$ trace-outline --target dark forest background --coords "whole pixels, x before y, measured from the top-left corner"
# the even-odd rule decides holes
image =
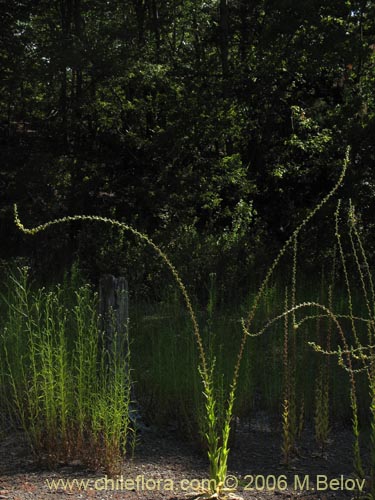
[[[134,291],[159,293],[164,272],[146,250],[130,236],[104,225],[63,225],[31,239],[18,233],[13,222],[13,203],[18,203],[21,219],[29,227],[63,215],[96,214],[121,220],[148,234],[165,250],[195,292],[202,290],[209,274],[215,273],[220,286],[228,293],[245,289],[270,263],[287,237],[338,179],[347,144],[352,146],[351,165],[340,195],[354,202],[370,255],[374,247],[375,83],[375,3],[371,1],[267,0],[11,0],[0,2],[1,33],[0,38],[0,258],[6,260],[19,256],[26,257],[40,277],[58,276],[76,260],[93,279],[104,272],[127,275]],[[311,223],[304,237],[304,264],[321,269],[334,236],[332,205]]]

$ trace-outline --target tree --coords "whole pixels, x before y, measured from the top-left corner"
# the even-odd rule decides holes
[[[234,274],[234,264],[225,269],[222,264],[249,256],[244,265],[248,271],[257,253],[278,247],[333,180],[346,143],[352,143],[355,165],[350,178],[350,194],[360,206],[371,236],[371,212],[374,187],[372,182],[374,111],[374,2],[325,2],[317,0],[256,0],[250,3],[243,0],[166,0],[134,0],[103,2],[96,0],[62,0],[54,2],[22,0],[1,6],[3,22],[0,50],[2,99],[0,105],[2,144],[0,176],[8,193],[2,198],[3,238],[9,231],[9,206],[16,199],[34,222],[44,220],[52,215],[92,212],[126,219],[167,246],[170,241],[177,261],[184,263],[193,243],[198,282],[207,268],[221,271],[226,279]],[[86,254],[89,235],[82,230],[80,236],[61,234],[56,245],[64,255]],[[103,238],[95,243],[96,267],[103,266],[106,244]],[[114,258],[119,265],[131,268],[135,257],[128,248],[126,258]],[[3,252],[13,254],[15,242],[12,236]],[[242,270],[236,278],[246,280],[247,273]],[[37,254],[51,254],[42,248]],[[320,228],[312,228],[311,238]]]

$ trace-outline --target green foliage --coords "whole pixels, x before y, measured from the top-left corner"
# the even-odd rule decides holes
[[[225,416],[222,424],[217,413],[217,396],[213,390],[214,370],[214,361],[209,366],[198,322],[187,290],[177,270],[162,249],[151,240],[148,236],[128,225],[115,220],[97,216],[83,216],[79,215],[56,219],[31,229],[25,228],[19,218],[16,204],[14,208],[15,223],[20,230],[27,234],[34,235],[58,224],[87,221],[104,223],[132,234],[148,245],[162,261],[172,275],[182,296],[191,321],[199,358],[198,369],[203,386],[203,393],[206,399],[205,423],[208,430],[206,435],[210,465],[211,490],[207,492],[209,496],[221,494],[225,490],[224,485],[229,451],[228,444],[239,366],[241,359],[237,358],[234,380],[229,394]],[[125,373],[122,369],[118,370],[116,363],[114,367],[115,380],[110,380],[110,384],[114,383],[116,395],[120,394],[123,404],[117,405],[118,399],[113,397],[109,385],[105,384],[104,401],[104,408],[102,398],[98,402],[98,410],[95,414],[94,422],[100,426],[94,424],[94,435],[97,439],[98,432],[103,437],[105,450],[122,449],[121,431],[125,431],[125,436],[128,425],[128,415],[123,411],[129,408],[130,380],[123,382]],[[110,391],[109,401],[115,404],[114,413],[109,409],[107,395]],[[109,459],[106,453],[106,463],[113,464],[114,460],[111,452]],[[128,394],[124,395],[122,390],[125,386],[128,390]],[[107,373],[102,364],[100,373]],[[222,441],[219,447],[220,432],[222,435]],[[121,425],[125,417],[126,421],[125,426]],[[119,382],[121,388],[116,389]],[[107,409],[103,414],[102,408]],[[103,432],[100,423],[104,428]],[[117,373],[121,375],[117,378]]]
[[[106,364],[107,355],[100,336],[95,293],[85,284],[75,291],[73,299],[67,296],[68,291],[58,287],[50,291],[42,289],[34,291],[30,288],[27,268],[23,268],[11,275],[5,300],[6,308],[0,341],[1,370],[0,377],[3,389],[1,401],[16,425],[21,425],[35,454],[41,462],[45,462],[50,466],[61,461],[77,459],[92,467],[103,467],[110,473],[116,471],[120,460],[129,446],[129,438],[134,432],[130,418],[130,377],[129,356],[116,358],[109,368]]]
[[[348,213],[350,253],[345,253],[340,230],[341,205],[339,201],[334,218],[336,249],[331,254],[333,261],[331,281],[325,291],[325,278],[322,272],[321,301],[328,300],[328,306],[313,300],[298,303],[301,298],[297,286],[297,258],[307,224],[338,190],[343,180],[349,161],[348,150],[341,174],[333,187],[297,227],[276,256],[258,290],[249,297],[250,307],[246,307],[247,319],[242,321],[242,336],[237,357],[226,356],[224,360],[220,353],[226,352],[220,330],[216,328],[215,317],[218,306],[217,276],[212,272],[207,288],[206,327],[201,331],[199,317],[195,313],[188,291],[175,267],[161,248],[143,233],[117,220],[96,216],[72,216],[54,220],[28,230],[21,223],[15,210],[16,225],[25,233],[36,234],[62,223],[90,221],[108,224],[112,229],[121,229],[121,238],[129,232],[154,251],[171,273],[182,295],[198,349],[195,355],[189,342],[184,363],[180,362],[181,340],[176,338],[177,324],[172,320],[170,333],[152,344],[152,359],[157,359],[158,365],[150,371],[148,382],[155,380],[153,369],[160,372],[158,382],[162,388],[159,401],[179,409],[189,418],[190,407],[180,404],[187,393],[193,406],[200,400],[201,388],[194,377],[190,387],[183,382],[192,366],[197,365],[203,388],[203,409],[195,418],[206,440],[210,469],[211,489],[202,493],[203,497],[224,495],[229,452],[229,442],[233,418],[239,410],[234,405],[241,401],[242,375],[242,361],[248,352],[246,344],[248,337],[259,338],[272,326],[284,318],[284,343],[272,341],[272,353],[278,369],[274,369],[273,378],[279,377],[281,363],[284,370],[284,385],[278,394],[282,402],[283,451],[285,462],[289,463],[302,428],[305,411],[305,400],[298,370],[302,368],[309,390],[305,391],[312,403],[312,377],[307,377],[308,363],[318,375],[315,390],[315,424],[316,436],[322,451],[328,436],[331,399],[333,403],[335,391],[329,387],[330,363],[313,362],[317,359],[301,347],[305,342],[297,341],[297,332],[312,333],[306,326],[310,320],[316,321],[315,342],[309,342],[318,353],[337,356],[339,363],[348,373],[349,403],[352,414],[354,465],[356,475],[365,476],[360,451],[361,401],[358,397],[357,373],[367,373],[370,404],[371,436],[374,432],[373,392],[374,287],[368,259],[357,227],[358,218],[351,203]],[[46,338],[41,342],[31,343],[29,369],[32,374],[31,401],[27,401],[26,413],[15,380],[25,381],[23,364],[15,363],[10,379],[18,416],[36,442],[41,442],[42,432],[36,423],[44,411],[48,442],[55,446],[56,428],[61,427],[63,435],[69,432],[68,423],[70,394],[77,390],[80,410],[76,420],[81,437],[86,433],[85,393],[86,380],[94,380],[93,370],[80,372],[73,392],[70,386],[73,371],[69,369],[69,343],[64,334],[67,311],[56,302],[53,295],[40,292],[35,313],[30,308],[21,316],[33,340],[35,324],[41,325]],[[94,410],[90,415],[92,425],[91,440],[107,450],[102,462],[108,467],[116,462],[112,450],[124,451],[129,424],[130,381],[126,363],[109,372],[100,367],[105,376],[100,381]],[[277,265],[292,251],[292,270],[285,273],[292,293],[286,295],[284,306],[275,286],[271,284]],[[6,341],[8,331],[19,331],[17,314],[5,328],[3,338],[4,359],[8,368],[12,366],[12,351],[18,358],[20,346],[15,341],[11,352]],[[249,350],[260,367],[263,363],[262,348],[254,351],[255,341]],[[339,272],[345,295],[336,297],[334,291]],[[74,366],[82,366],[86,363],[81,356],[83,349],[78,346]],[[349,265],[351,255],[359,279],[354,285]],[[28,306],[25,280],[21,288],[21,304]],[[86,324],[79,314],[85,307],[78,304],[76,324]],[[275,304],[281,306],[281,312],[269,320]],[[42,392],[42,413],[34,395]],[[367,316],[355,311],[358,304],[368,312]],[[358,287],[363,295],[362,305],[356,300]],[[186,330],[186,317],[182,317],[180,332]],[[321,334],[322,325],[327,325],[327,338]],[[97,359],[96,343],[91,351],[93,359]],[[336,352],[330,347],[337,341],[339,345]],[[174,297],[174,305],[179,312],[179,301]],[[307,308],[314,313],[300,316]],[[14,311],[18,314],[21,308],[18,304]],[[225,337],[232,347],[233,339]],[[44,317],[49,319],[44,329]],[[34,380],[40,380],[40,390]],[[167,346],[172,349],[169,357]],[[229,390],[225,390],[230,379]],[[175,386],[169,394],[171,384]],[[42,361],[38,369],[39,357]]]
[[[355,202],[360,199],[368,233],[365,239],[372,241],[371,221],[374,103],[373,3],[353,6],[347,2],[252,2],[211,2],[149,1],[73,2],[63,0],[59,8],[44,0],[4,3],[0,8],[4,20],[0,45],[1,76],[0,125],[1,158],[0,185],[3,189],[0,211],[3,258],[20,251],[18,241],[9,223],[9,205],[16,200],[38,220],[49,220],[58,214],[89,213],[127,220],[164,246],[171,244],[170,255],[177,264],[184,264],[189,251],[186,239],[186,229],[196,239],[194,288],[199,291],[205,281],[206,255],[210,255],[210,272],[216,272],[221,283],[238,283],[243,294],[258,257],[263,264],[260,275],[273,258],[264,259],[267,248],[280,248],[286,236],[316,203],[333,177],[344,144],[353,143],[356,168],[349,181]],[[83,227],[78,237],[63,230],[52,242],[46,237],[35,250],[32,244],[22,246],[22,252],[49,272],[56,258],[68,265],[78,255],[92,277],[104,271],[109,254],[107,246],[124,244],[120,266],[130,275],[137,268],[140,287],[152,288],[147,277],[155,271],[139,260],[130,243],[100,238],[93,242]],[[325,226],[324,218],[312,225],[310,237],[320,257],[326,255],[317,235]],[[231,263],[237,260],[244,262],[241,272]]]
[[[20,230],[27,234],[34,235],[62,223],[87,221],[104,223],[113,228],[118,228],[135,236],[153,250],[171,273],[181,293],[192,324],[199,357],[198,368],[203,386],[203,393],[205,397],[205,413],[204,422],[210,468],[210,479],[216,485],[204,494],[218,496],[225,492],[225,482],[229,449],[228,445],[234,406],[242,360],[244,355],[247,339],[250,334],[249,330],[262,299],[265,293],[272,274],[289,247],[293,242],[292,307],[289,312],[293,312],[294,326],[296,328],[294,312],[298,307],[295,303],[296,273],[297,259],[297,239],[301,231],[311,219],[335,193],[343,180],[349,160],[349,149],[348,147],[340,177],[330,191],[315,207],[298,226],[277,255],[269,269],[252,303],[247,320],[242,320],[242,327],[243,331],[238,354],[235,361],[233,375],[228,396],[226,401],[222,391],[217,392],[215,368],[215,358],[210,350],[208,360],[196,314],[187,290],[177,270],[164,251],[145,234],[129,225],[116,220],[98,216],[75,215],[56,219],[31,229],[26,229],[19,219],[17,205],[14,206],[15,223]],[[285,455],[289,458],[290,446],[297,431],[295,406],[289,418],[289,404],[294,402],[290,386],[286,393],[287,398],[284,403],[284,433]],[[209,319],[208,328],[212,318],[212,313],[215,306],[215,296],[212,280],[210,290],[208,307]],[[280,317],[287,317],[288,311],[283,313]],[[286,350],[285,356],[286,364],[288,355]],[[104,421],[111,422],[110,418]],[[287,346],[287,334],[285,344]],[[288,327],[286,322],[286,333]],[[119,445],[118,440],[115,444]]]

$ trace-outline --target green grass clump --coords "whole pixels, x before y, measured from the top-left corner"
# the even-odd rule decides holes
[[[5,304],[4,322],[1,329],[0,342],[2,401],[14,423],[22,427],[38,460],[50,465],[74,459],[93,467],[104,467],[108,473],[116,470],[133,434],[130,417],[130,392],[129,353],[114,358],[109,366],[99,330],[99,320],[97,312],[97,298],[89,286],[81,286],[68,301],[64,290],[58,286],[49,291],[44,289],[32,290],[29,283],[27,268],[23,267],[10,276],[6,294],[2,297]]]

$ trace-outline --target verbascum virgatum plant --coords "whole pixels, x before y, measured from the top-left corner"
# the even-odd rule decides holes
[[[104,223],[131,233],[151,247],[169,269],[177,285],[181,292],[190,317],[197,345],[199,357],[199,372],[201,376],[205,398],[206,438],[208,446],[208,456],[210,464],[210,480],[211,486],[210,491],[202,492],[202,496],[215,497],[225,496],[230,491],[225,487],[229,450],[228,445],[240,368],[247,340],[253,326],[253,321],[261,299],[266,289],[272,275],[280,260],[287,250],[293,243],[301,231],[311,219],[329,200],[339,188],[343,180],[349,161],[349,148],[347,148],[342,170],[337,182],[326,196],[321,200],[296,229],[283,246],[268,270],[250,309],[247,319],[242,320],[243,333],[234,369],[222,425],[218,428],[218,412],[214,389],[214,366],[208,364],[206,355],[196,316],[186,288],[179,275],[177,270],[163,250],[154,243],[147,235],[124,223],[117,220],[99,216],[81,215],[68,216],[50,221],[30,229],[26,228],[21,222],[15,205],[14,209],[16,226],[25,234],[35,235],[59,224],[81,221]],[[295,306],[288,313],[293,313],[299,308]]]
[[[229,492],[225,487],[225,482],[229,450],[228,443],[230,432],[230,424],[233,412],[234,392],[231,391],[222,427],[218,429],[218,406],[214,389],[214,362],[208,363],[197,319],[187,290],[179,275],[177,270],[163,250],[152,241],[147,235],[120,221],[104,217],[84,215],[69,216],[54,220],[30,229],[26,228],[19,219],[17,207],[15,204],[14,209],[15,223],[24,234],[35,235],[59,224],[74,222],[93,222],[104,223],[131,233],[151,247],[169,269],[177,285],[180,290],[190,317],[199,355],[199,372],[201,376],[205,401],[206,438],[208,447],[208,455],[210,466],[210,490],[202,492],[203,496],[221,496]]]

